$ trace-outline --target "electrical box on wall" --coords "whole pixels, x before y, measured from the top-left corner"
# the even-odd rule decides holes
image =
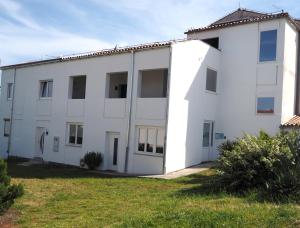
[[[58,136],[54,136],[53,147],[53,151],[55,152],[59,152],[59,137]]]

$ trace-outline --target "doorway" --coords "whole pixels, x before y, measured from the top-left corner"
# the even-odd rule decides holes
[[[46,131],[45,127],[36,127],[36,145],[35,149],[36,148],[34,157],[37,158],[42,158],[45,150],[45,139]]]
[[[118,166],[119,160],[118,162],[119,154],[119,148],[120,134],[118,133],[114,133],[110,132],[106,135],[108,135],[108,139],[107,156],[107,169],[109,170],[118,171]]]
[[[202,162],[209,161],[211,160],[214,146],[214,121],[204,121],[203,126],[203,139],[202,144],[203,150],[202,158]]]

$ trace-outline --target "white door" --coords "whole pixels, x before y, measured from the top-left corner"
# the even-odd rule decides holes
[[[108,157],[107,161],[108,163],[107,168],[108,170],[112,170],[117,171],[118,169],[118,164],[119,148],[119,144],[120,134],[118,133],[108,133]]]
[[[202,162],[209,161],[211,161],[213,156],[213,152],[214,140],[214,122],[212,121],[205,121],[203,124],[203,138],[202,145],[203,147]]]
[[[36,147],[35,156],[33,156],[37,158],[41,158],[43,157],[45,142],[45,138],[46,132],[44,127],[37,127],[36,130]]]

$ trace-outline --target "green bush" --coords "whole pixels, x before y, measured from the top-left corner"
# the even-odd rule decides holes
[[[232,142],[227,141],[220,146],[219,149],[220,154],[218,171],[222,184],[227,190],[243,192],[244,191],[255,188],[261,189],[273,197],[300,194],[300,131],[292,131],[290,132],[281,132],[275,136],[272,137],[264,132],[260,132],[259,136],[253,136],[245,133],[244,137]]]
[[[10,182],[10,178],[7,174],[7,165],[5,161],[1,159],[0,160],[0,213],[2,213],[14,203],[14,199],[19,197],[22,196],[24,192],[23,187],[23,186],[19,184],[17,185],[11,185]]]
[[[86,153],[82,161],[81,160],[81,165],[87,165],[87,166],[90,170],[94,170],[96,168],[101,165],[103,158],[102,160],[102,156],[101,153],[95,152],[90,152]]]

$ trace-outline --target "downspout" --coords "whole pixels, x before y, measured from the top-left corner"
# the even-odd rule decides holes
[[[16,75],[16,68],[14,68],[13,84],[12,89],[13,89],[12,100],[11,106],[10,121],[10,125],[8,141],[7,152],[7,153],[8,158],[11,151],[11,141],[12,131],[13,115],[14,107],[15,91]]]
[[[300,102],[300,70],[300,32],[298,32],[297,47],[297,60],[296,65],[297,63],[296,74],[296,91],[295,104],[295,108],[294,113],[295,115],[299,115],[300,113],[299,106],[300,106],[299,102]]]
[[[132,98],[133,92],[134,72],[135,56],[135,52],[133,51],[131,51],[131,79],[130,94],[129,99],[128,116],[128,121],[127,138],[127,143],[125,157],[125,161],[124,172],[127,173],[128,171],[128,162],[129,152],[130,146],[129,148],[130,143],[131,129],[132,108]]]
[[[167,98],[166,113],[166,118],[165,116],[166,121],[165,128],[164,148],[163,163],[163,174],[166,174],[166,160],[167,142],[167,135],[168,125],[169,109],[169,105],[170,95],[169,97],[170,91],[171,74],[172,60],[172,51],[173,41],[170,46],[169,57],[169,68],[168,72],[167,89],[167,95],[166,93]]]

